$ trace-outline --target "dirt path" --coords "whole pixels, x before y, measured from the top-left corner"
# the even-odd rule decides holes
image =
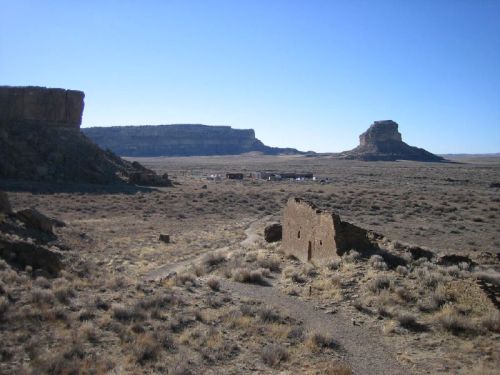
[[[258,300],[271,307],[284,311],[291,317],[303,322],[306,330],[322,333],[334,337],[345,357],[345,361],[350,365],[354,373],[362,375],[369,374],[410,374],[413,372],[398,362],[394,354],[386,348],[378,337],[363,327],[354,325],[349,317],[339,311],[334,314],[327,314],[323,311],[316,308],[311,304],[298,298],[285,295],[275,288],[233,282],[228,280],[221,280],[222,288],[238,296]]]
[[[322,310],[316,308],[309,302],[283,294],[280,290],[272,286],[268,287],[239,283],[228,280],[221,280],[222,288],[241,298],[249,298],[259,300],[271,307],[284,311],[292,318],[302,321],[307,330],[324,333],[334,337],[342,352],[346,361],[356,374],[364,375],[369,374],[410,374],[414,372],[398,362],[393,352],[383,344],[379,337],[365,328],[353,324],[351,319],[340,310],[333,314],[327,314]],[[150,272],[144,276],[144,280],[153,280],[167,277],[183,269],[203,257],[199,256],[173,264],[166,265]],[[258,226],[267,221],[270,217],[265,217],[252,222],[245,231],[247,238],[239,243],[246,248],[250,247],[258,241],[260,237],[257,233]],[[228,247],[215,250],[229,252]]]
[[[231,245],[213,250],[208,250],[204,253],[172,264],[168,264],[147,273],[143,277],[144,281],[156,280],[169,277],[169,276],[180,272],[189,266],[202,260],[206,254],[215,252],[224,254],[228,254],[231,250]],[[246,238],[238,244],[245,248],[250,248],[262,237],[258,235],[257,231],[260,225],[268,221],[273,216],[266,216],[252,221],[244,231]],[[237,245],[238,243],[233,244]]]

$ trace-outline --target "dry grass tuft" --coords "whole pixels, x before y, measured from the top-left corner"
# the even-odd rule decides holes
[[[243,268],[239,268],[234,271],[233,275],[233,279],[238,282],[255,284],[264,286],[268,286],[269,284],[265,278],[261,270],[250,270]]]
[[[273,368],[277,368],[280,364],[285,361],[289,359],[289,354],[285,347],[279,344],[271,344],[264,347],[261,353],[261,357],[264,363],[269,366]]]
[[[220,289],[220,282],[218,279],[214,278],[211,278],[207,280],[207,284],[210,288],[211,289],[215,291],[219,291]]]
[[[338,345],[332,337],[318,332],[310,334],[306,342],[306,346],[313,352],[317,352],[323,349],[334,349],[338,347]]]
[[[353,373],[351,368],[347,363],[343,362],[334,362],[336,363],[329,364],[327,368],[322,372],[322,374],[327,375],[352,375],[352,372]]]
[[[391,285],[391,281],[387,276],[383,275],[375,278],[368,283],[368,289],[373,293],[381,293],[379,292],[385,289],[389,289]]]

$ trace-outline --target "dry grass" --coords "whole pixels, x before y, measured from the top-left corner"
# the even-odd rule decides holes
[[[281,363],[289,359],[289,354],[287,350],[282,345],[278,344],[269,344],[264,347],[261,352],[261,357],[264,363],[269,366],[273,368],[278,368]]]
[[[265,278],[261,270],[251,270],[243,268],[239,268],[234,271],[232,276],[235,281],[243,283],[248,283],[260,285],[264,286],[268,286],[269,282]]]

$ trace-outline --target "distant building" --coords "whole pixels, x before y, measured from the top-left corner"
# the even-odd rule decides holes
[[[242,173],[227,173],[226,176],[227,179],[238,180],[243,180],[244,176],[244,174]]]
[[[304,172],[300,173],[292,172],[285,172],[263,171],[255,172],[251,174],[252,178],[268,180],[269,181],[275,181],[285,179],[292,180],[296,180],[313,179],[314,177],[313,172]]]

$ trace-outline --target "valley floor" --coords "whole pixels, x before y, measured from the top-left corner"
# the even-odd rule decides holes
[[[491,184],[500,182],[500,163],[450,164],[400,162],[370,163],[333,160],[325,157],[240,156],[236,157],[156,158],[138,160],[149,168],[169,173],[175,187],[123,192],[39,192],[7,191],[14,210],[31,207],[67,223],[65,227],[56,229],[66,268],[55,278],[45,277],[30,269],[19,270],[0,260],[0,373],[68,374],[79,373],[151,374],[244,373],[376,374],[431,373],[493,374],[500,365],[500,315],[493,299],[484,292],[477,280],[498,282],[500,269],[500,189]],[[302,197],[326,209],[336,210],[343,218],[381,234],[380,247],[401,256],[409,246],[418,246],[435,252],[466,255],[475,265],[463,261],[448,266],[407,256],[405,266],[394,267],[379,256],[366,257],[353,251],[321,268],[286,256],[279,242],[268,244],[261,238],[266,224],[281,220],[282,209],[289,197]],[[314,172],[318,181],[206,180],[206,176],[231,172],[247,173],[269,169],[290,172]],[[170,243],[159,241],[159,234],[170,235]]]

